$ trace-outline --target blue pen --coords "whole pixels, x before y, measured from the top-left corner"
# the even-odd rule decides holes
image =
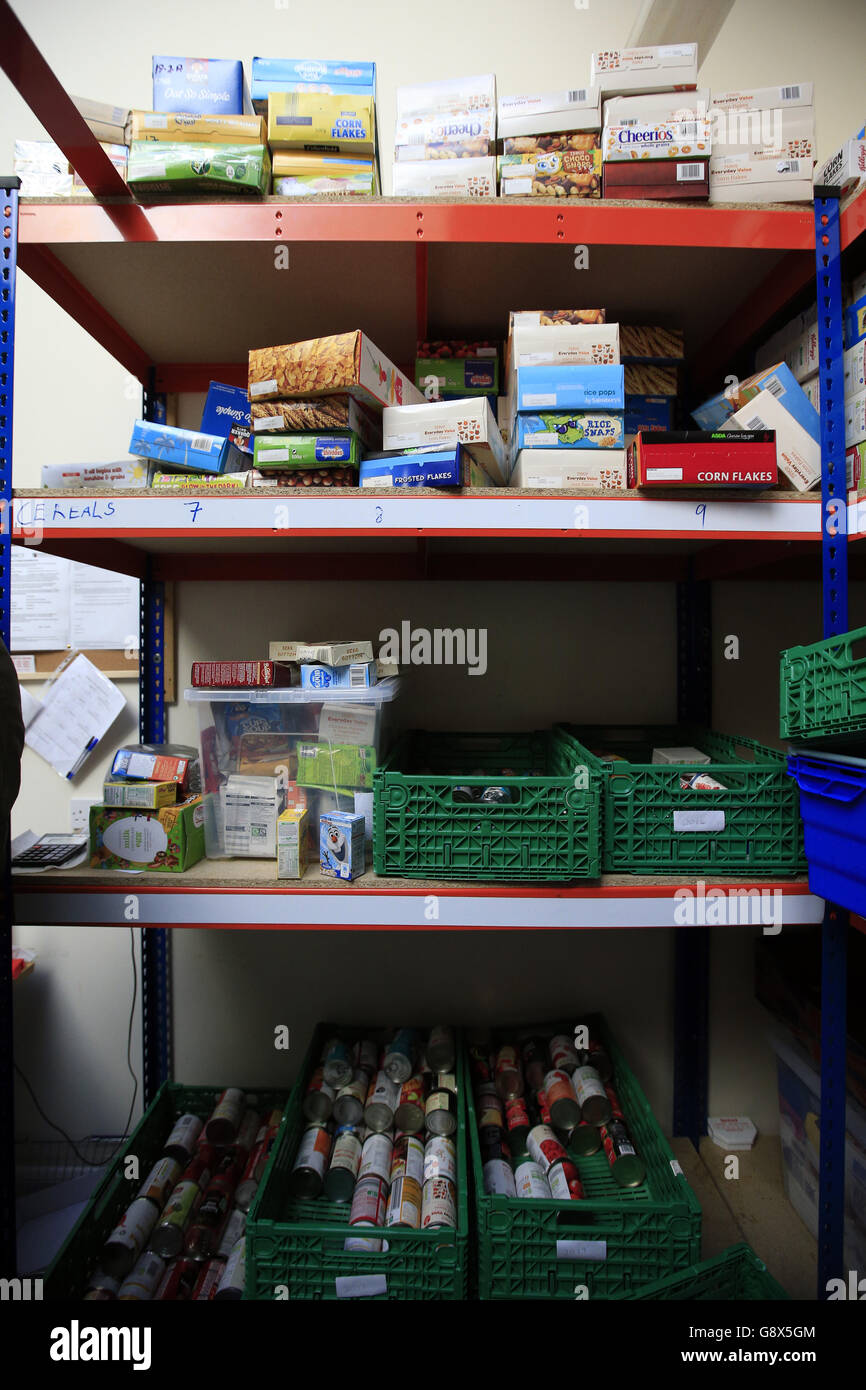
[[[99,741],[98,737],[93,736],[88,742],[85,748],[68,773],[66,775],[68,781],[76,776],[87,756],[97,745]]]

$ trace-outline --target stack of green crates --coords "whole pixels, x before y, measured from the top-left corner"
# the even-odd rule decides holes
[[[344,1250],[345,1241],[352,1236],[378,1236],[378,1229],[349,1226],[349,1206],[324,1199],[297,1199],[289,1191],[289,1180],[301,1136],[308,1123],[301,1110],[308,1083],[319,1064],[326,1039],[337,1034],[348,1043],[382,1030],[321,1023],[316,1030],[288,1105],[282,1128],[247,1219],[245,1299],[331,1300],[354,1296],[396,1300],[464,1300],[467,1296],[469,1237],[466,1084],[462,1058],[457,1057],[458,1127],[454,1136],[457,1152],[457,1228],[437,1228],[425,1231],[394,1227],[380,1230],[388,1249],[373,1253]],[[383,1291],[370,1294],[370,1278],[384,1280]]]
[[[700,1255],[701,1214],[699,1204],[662,1133],[638,1083],[601,1018],[581,1018],[606,1049],[614,1067],[614,1085],[637,1151],[646,1165],[646,1180],[637,1188],[622,1188],[614,1179],[604,1150],[590,1157],[569,1154],[578,1171],[585,1195],[584,1200],[520,1199],[485,1194],[480,1147],[474,1103],[470,1105],[470,1131],[477,1229],[478,1288],[481,1299],[561,1300],[627,1298],[636,1289],[694,1263]],[[573,1023],[552,1025],[552,1031],[572,1034]]]
[[[766,1266],[746,1243],[730,1246],[718,1256],[680,1270],[674,1274],[651,1283],[633,1292],[613,1295],[617,1299],[664,1301],[779,1301],[789,1300],[789,1295],[768,1271]]]
[[[600,820],[601,770],[576,741],[554,731],[489,734],[413,732],[403,737],[374,776],[374,867],[377,875],[485,881],[564,881],[600,876]],[[467,800],[467,793],[481,793],[491,787],[504,791],[507,800]]]
[[[790,648],[781,654],[780,681],[780,715],[781,737],[799,742],[807,742],[812,739],[850,741],[854,737],[858,742],[866,733],[866,626],[805,646]]]

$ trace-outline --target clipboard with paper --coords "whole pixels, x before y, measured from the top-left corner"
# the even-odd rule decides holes
[[[75,652],[65,661],[46,688],[28,722],[25,737],[26,745],[42,757],[64,778],[72,780],[126,706],[125,695],[81,653]]]

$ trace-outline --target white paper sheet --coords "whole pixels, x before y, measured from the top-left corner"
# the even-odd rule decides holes
[[[139,645],[139,581],[132,577],[78,563],[15,545],[12,552],[11,650],[27,652],[50,650],[137,650]]]
[[[22,712],[25,730],[28,729],[33,720],[42,709],[42,704],[25,686],[19,686]]]
[[[15,545],[11,549],[11,649],[28,652],[65,649],[69,646],[70,606],[70,561]]]
[[[84,656],[79,653],[61,673],[44,694],[41,711],[34,717],[25,735],[26,744],[50,763],[62,777],[72,778],[127,704],[124,694]]]
[[[69,644],[73,649],[137,650],[139,646],[140,588],[138,579],[85,565],[73,564],[71,568],[71,608]]]

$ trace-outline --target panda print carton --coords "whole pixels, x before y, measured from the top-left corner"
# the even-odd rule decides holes
[[[365,872],[365,816],[361,813],[336,811],[322,815],[320,819],[320,868],[324,875],[351,881]]]

